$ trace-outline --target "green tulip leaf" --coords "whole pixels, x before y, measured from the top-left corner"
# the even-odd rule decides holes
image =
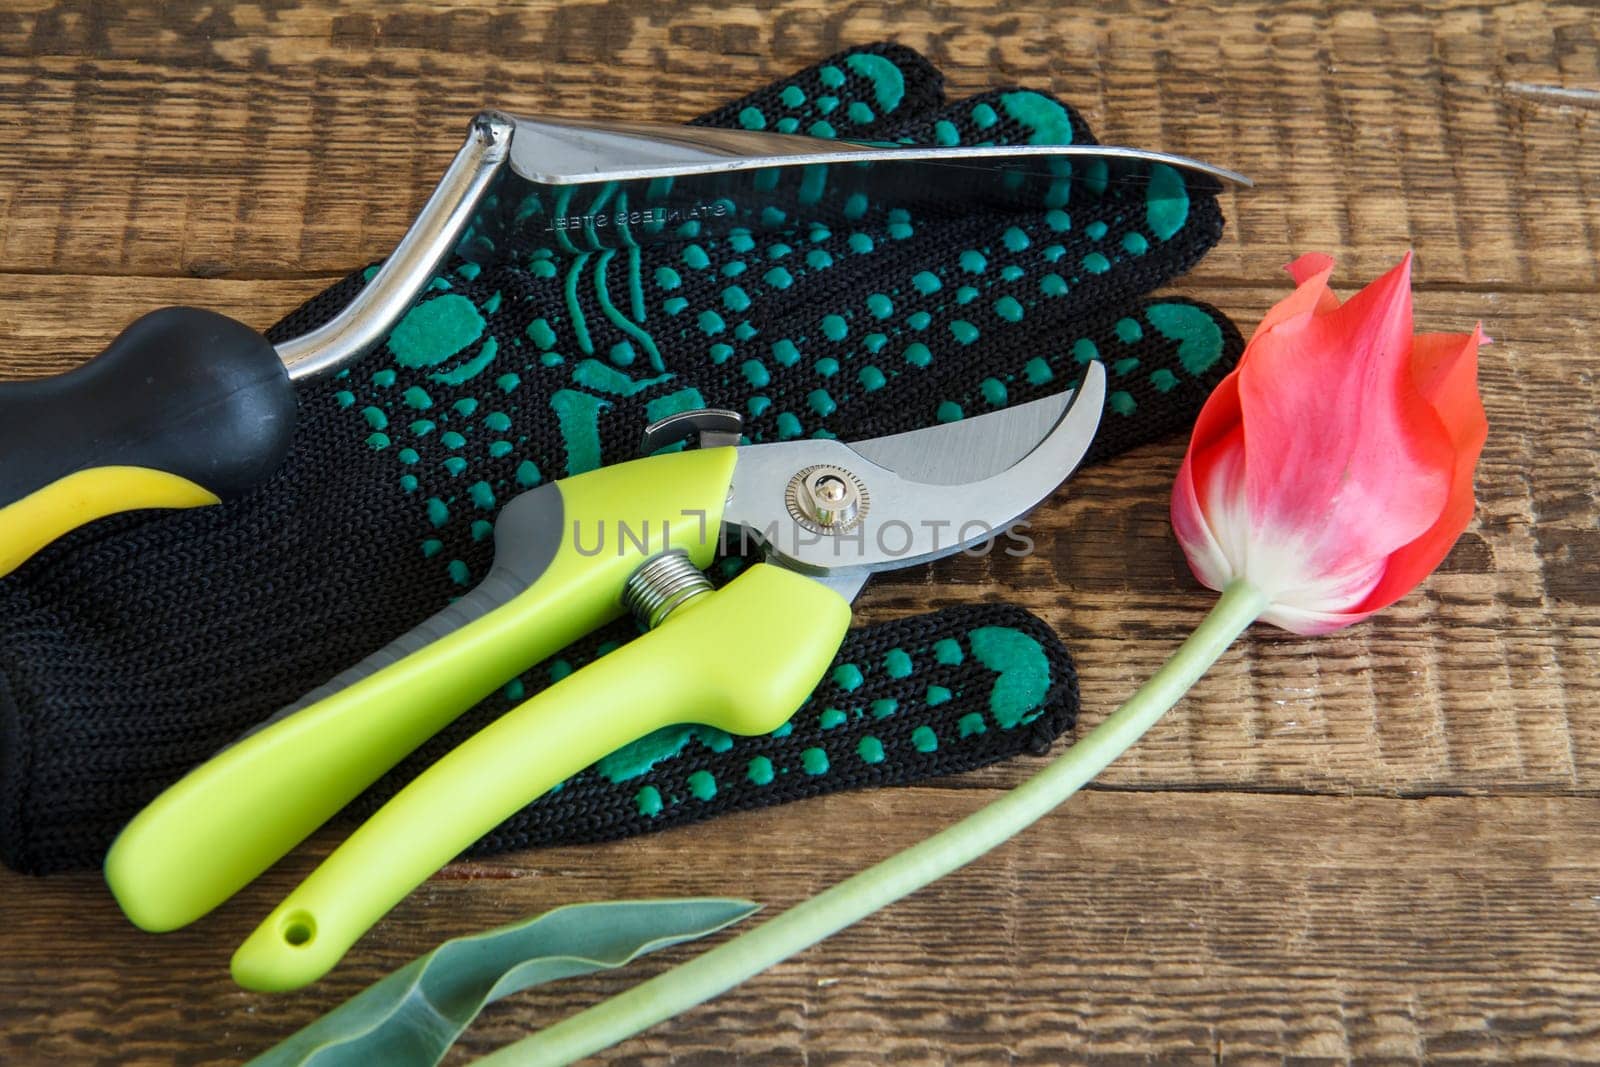
[[[599,902],[564,906],[532,919],[444,943],[372,985],[252,1061],[248,1067],[338,1067],[379,1063],[396,1067],[435,1065],[487,1003],[552,980],[620,967],[644,954],[716,933],[760,910],[753,902],[726,898],[689,899]]]

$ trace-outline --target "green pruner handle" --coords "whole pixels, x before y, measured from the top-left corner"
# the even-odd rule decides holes
[[[603,468],[525,492],[505,505],[496,521],[493,571],[472,592],[301,701],[293,709],[196,768],[141,811],[114,841],[105,861],[106,882],[134,924],[153,932],[174,929],[196,920],[245,886],[434,733],[518,674],[623,612],[621,595],[629,575],[646,559],[671,548],[684,549],[697,566],[706,567],[714,554],[735,461],[735,449],[727,447],[669,453]]]
[[[56,378],[0,383],[0,577],[11,572],[43,547],[73,529],[110,514],[148,508],[185,508],[213,504],[254,487],[280,466],[289,452],[296,415],[296,394],[274,347],[255,330],[222,315],[197,308],[171,307],[147,314],[133,323],[96,358]]]
[[[271,993],[295,989],[322,977],[368,929],[423,881],[518,809],[606,755],[661,727],[694,721],[746,736],[776,730],[799,708],[829,666],[850,622],[850,605],[834,591],[808,578],[770,565],[756,564],[722,589],[681,604],[660,626],[553,685],[481,730],[406,786],[325,860],[243,943],[232,960],[233,978],[244,988]]]

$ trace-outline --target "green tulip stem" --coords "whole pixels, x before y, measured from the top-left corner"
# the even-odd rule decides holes
[[[989,852],[1055,809],[1141,738],[1192,686],[1269,605],[1264,594],[1238,580],[1228,586],[1206,618],[1167,662],[1116,711],[1026,782],[948,828],[892,856],[709,951],[483,1059],[482,1064],[541,1067],[567,1064],[610,1046],[700,1004]]]

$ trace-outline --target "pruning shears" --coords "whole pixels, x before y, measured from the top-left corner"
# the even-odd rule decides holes
[[[208,310],[184,307],[160,308],[133,323],[95,358],[60,377],[0,384],[0,578],[67,531],[120,511],[207,506],[255,488],[280,466],[291,446],[296,413],[294,382],[338,370],[382,341],[451,253],[482,260],[507,238],[569,254],[683,239],[686,225],[705,236],[794,226],[795,219],[854,223],[869,204],[885,204],[926,214],[965,214],[978,204],[990,210],[1036,210],[1065,203],[1070,192],[1096,197],[1132,185],[1158,200],[1250,182],[1232,171],[1170,154],[1099,145],[920,145],[857,143],[758,131],[514,116],[490,110],[474,118],[463,146],[394,252],[348,306],[322,326],[274,345],[250,327]]]
[[[643,457],[541,486],[508,502],[494,526],[494,569],[472,592],[289,708],[173,785],[125,827],[105,859],[107,883],[130,920],[148,931],[172,930],[202,917],[259,875],[422,742],[505,682],[595,628],[631,610],[647,632],[532,697],[471,737],[413,780],[356,830],[265,919],[233,956],[232,975],[245,988],[266,991],[295,989],[324,975],[369,928],[420,883],[521,807],[614,750],[665,726],[695,721],[747,736],[779,729],[820,681],[845,635],[854,598],[873,573],[922,564],[994,539],[1056,490],[1082,460],[1098,428],[1105,397],[1105,370],[1090,362],[1077,388],[976,418],[851,444],[822,439],[740,445],[740,420],[734,412],[686,412],[650,427]],[[764,557],[717,590],[703,572],[725,537],[760,546]],[[701,447],[669,450],[695,436]]]

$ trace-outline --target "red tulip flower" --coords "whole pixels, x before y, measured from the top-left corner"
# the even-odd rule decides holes
[[[1195,575],[1223,595],[1195,631],[1147,683],[1072,747],[1011,792],[937,834],[818,894],[754,929],[482,1061],[540,1067],[572,1062],[701,1002],[981,856],[1055,808],[1134,743],[1175,704],[1245,629],[1259,618],[1304,635],[1322,633],[1358,622],[1410,592],[1443,558],[1474,513],[1472,475],[1488,429],[1476,387],[1477,352],[1483,333],[1412,335],[1410,257],[1342,305],[1326,287],[1334,263],[1325,255],[1307,255],[1289,266],[1298,288],[1268,312],[1234,370],[1207,399],[1177,480],[1172,501],[1172,523]]]
[[[1201,412],[1174,490],[1171,508],[1174,529],[1196,577],[1215,590],[1244,581],[1269,599],[1261,619],[1301,634],[1319,634],[1357,622],[1404,596],[1440,563],[1475,510],[1471,477],[1488,429],[1476,388],[1477,351],[1483,332],[1412,335],[1411,256],[1342,305],[1326,286],[1334,264],[1326,255],[1308,254],[1287,267],[1299,287],[1268,312],[1246,348],[1238,366],[1216,389]]]

